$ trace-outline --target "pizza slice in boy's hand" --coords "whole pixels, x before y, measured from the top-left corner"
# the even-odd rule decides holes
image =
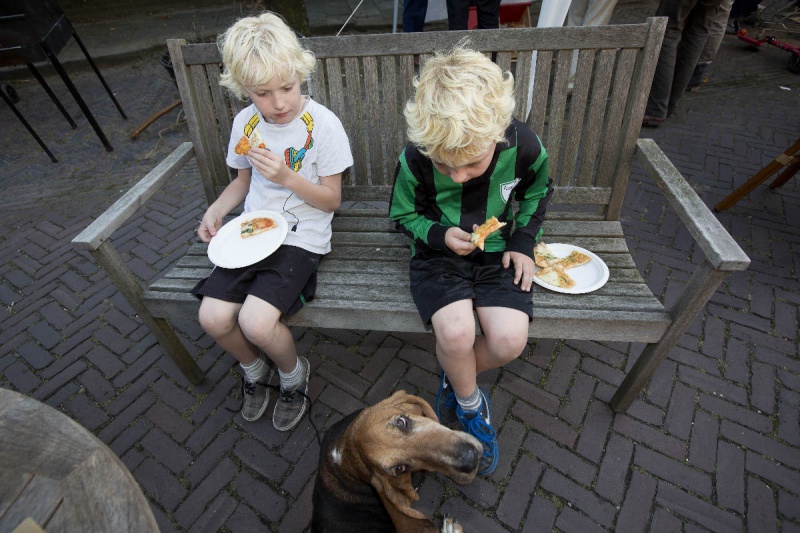
[[[253,128],[253,130],[249,137],[247,136],[242,136],[234,148],[234,152],[239,155],[246,155],[253,147],[266,148],[266,146],[261,136],[256,128]]]
[[[492,233],[506,225],[506,222],[499,222],[497,218],[493,216],[476,229],[471,235],[471,242],[480,249],[484,251],[484,243],[486,238]]]

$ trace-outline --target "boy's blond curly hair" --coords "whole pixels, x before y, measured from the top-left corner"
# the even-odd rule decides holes
[[[509,72],[505,72],[482,53],[466,48],[462,41],[448,52],[436,54],[423,65],[418,76],[414,79],[415,95],[405,106],[408,139],[426,156],[450,167],[458,167],[475,160],[486,153],[492,144],[503,142],[505,130],[510,123],[515,104],[513,93],[513,75]]]
[[[301,83],[313,71],[316,65],[314,53],[302,48],[296,35],[281,17],[271,12],[266,12],[261,15],[241,18],[219,36],[217,44],[221,53],[224,67],[220,84],[240,99],[247,99],[248,93],[247,88],[268,83],[275,76],[288,81],[299,75]]]

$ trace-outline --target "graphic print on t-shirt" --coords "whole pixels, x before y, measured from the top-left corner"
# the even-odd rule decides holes
[[[309,112],[305,112],[300,118],[305,123],[308,134],[307,139],[304,145],[300,150],[290,147],[285,150],[285,157],[286,165],[292,170],[298,173],[302,166],[302,161],[308,149],[310,149],[313,145],[313,135],[312,135],[314,123],[313,118]]]
[[[244,136],[250,137],[253,131],[256,127],[260,120],[259,113],[255,113],[244,126]]]

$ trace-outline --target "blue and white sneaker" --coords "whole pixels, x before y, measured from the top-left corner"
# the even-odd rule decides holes
[[[492,474],[497,467],[499,455],[499,450],[496,435],[491,425],[491,408],[487,397],[483,389],[479,389],[482,402],[479,410],[466,412],[461,409],[460,405],[456,405],[456,415],[463,428],[464,431],[477,438],[480,442],[483,448],[483,452],[478,467],[478,474],[487,476]]]
[[[452,429],[458,420],[456,413],[457,402],[454,391],[447,378],[446,374],[442,370],[441,375],[441,380],[437,395],[435,407],[435,412],[441,424]]]

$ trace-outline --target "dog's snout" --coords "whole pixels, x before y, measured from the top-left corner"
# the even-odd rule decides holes
[[[469,473],[473,471],[477,468],[480,457],[480,450],[476,448],[474,444],[470,442],[465,441],[459,443],[458,446],[456,456],[456,469],[464,473]]]

